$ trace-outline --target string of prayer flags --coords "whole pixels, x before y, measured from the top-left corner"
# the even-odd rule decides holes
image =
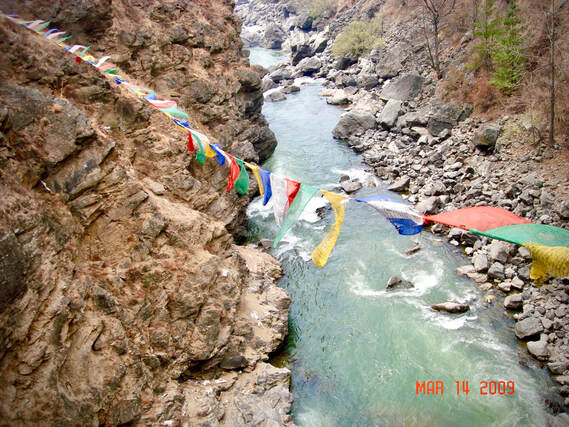
[[[244,165],[253,170],[265,206],[272,199],[275,219],[280,228],[274,243],[275,247],[290,228],[295,224],[308,203],[319,189],[274,174],[255,165],[245,163],[222,150],[219,145],[210,143],[207,137],[193,129],[187,121],[188,114],[178,109],[176,101],[158,99],[155,91],[130,83],[120,76],[120,69],[108,62],[109,56],[103,56],[98,60],[88,53],[90,46],[76,45],[67,46],[64,42],[72,37],[65,36],[66,32],[58,29],[49,29],[50,22],[41,20],[29,21],[21,19],[16,15],[6,15],[0,12],[2,16],[33,31],[75,55],[75,61],[89,63],[105,75],[110,75],[117,84],[122,84],[140,97],[165,114],[182,130],[188,133],[187,147],[189,151],[196,151],[196,160],[203,165],[206,157],[215,157],[220,165],[228,163],[229,169],[227,191],[235,187],[239,194],[245,194],[249,185],[249,176]],[[436,222],[464,229],[476,234],[523,245],[530,251],[534,260],[530,275],[539,284],[550,276],[560,277],[569,275],[569,230],[542,224],[535,224],[504,209],[485,206],[461,209],[434,215],[421,215],[408,205],[387,196],[372,196],[355,200],[373,206],[394,225],[401,235],[412,235],[421,231],[424,222]],[[344,206],[347,196],[320,190],[332,206],[336,220],[322,241],[312,252],[312,260],[319,268],[325,265],[337,240],[345,213]]]
[[[380,213],[390,221],[400,234],[405,235],[412,235],[422,232],[423,217],[410,206],[400,202],[390,197],[381,195],[362,198],[363,199],[356,199],[357,202],[363,202],[368,204],[376,209]]]
[[[320,190],[321,192],[331,205],[334,211],[335,221],[327,234],[321,242],[313,251],[311,256],[314,264],[319,267],[324,267],[336,243],[341,227],[345,215],[344,202],[347,198],[347,196],[322,190]]]
[[[536,243],[525,243],[522,245],[529,250],[532,256],[533,260],[530,272],[530,279],[534,280],[538,286],[548,279],[548,276],[559,277],[569,276],[569,247],[561,246],[547,246]]]
[[[276,248],[281,239],[286,233],[298,220],[306,206],[319,190],[312,186],[301,183],[298,191],[295,196],[285,217],[283,223],[278,232],[272,247]]]

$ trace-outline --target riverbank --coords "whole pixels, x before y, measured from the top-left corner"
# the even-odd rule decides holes
[[[567,169],[562,167],[566,155],[559,147],[531,146],[532,127],[519,117],[504,117],[489,124],[481,117],[470,117],[469,107],[432,97],[437,88],[420,54],[412,56],[413,45],[408,41],[414,33],[402,24],[386,29],[384,46],[352,64],[341,63],[329,55],[330,37],[323,52],[316,52],[314,41],[331,30],[306,32],[303,38],[298,36],[303,30],[297,26],[283,44],[293,52],[310,52],[307,57],[270,72],[263,80],[264,87],[276,92],[279,86],[288,87],[295,76],[308,75],[327,78],[329,103],[348,105],[349,112],[342,118],[334,133],[361,154],[373,173],[394,191],[398,191],[422,212],[433,213],[449,209],[480,205],[500,206],[536,222],[566,227],[569,216]],[[430,230],[443,234],[454,245],[459,246],[473,262],[458,271],[472,279],[483,293],[485,304],[493,304],[505,297],[506,314],[518,321],[514,331],[519,338],[529,342],[527,349],[532,356],[546,364],[559,386],[560,393],[567,397],[569,390],[567,380],[569,360],[566,283],[563,279],[550,280],[547,285],[537,289],[529,279],[529,252],[512,245],[473,236],[459,230],[434,225]]]

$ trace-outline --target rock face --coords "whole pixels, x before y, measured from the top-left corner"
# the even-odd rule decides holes
[[[383,87],[382,96],[389,99],[404,100],[415,99],[420,93],[424,80],[421,76],[410,74],[406,74],[392,80]]]
[[[274,282],[281,272],[278,263],[269,255],[233,244],[246,230],[244,209],[254,190],[244,197],[223,190],[228,172],[210,161],[200,166],[185,149],[185,138],[167,118],[122,85],[118,85],[40,36],[6,21],[0,25],[0,189],[0,281],[0,416],[7,425],[111,425],[218,424],[224,416],[236,425],[268,422],[281,425],[289,422],[288,371],[271,367],[264,362],[286,336],[290,299]],[[51,2],[41,0],[2,6],[4,11],[32,19],[50,19],[57,27],[73,31],[74,42],[92,46],[96,57],[108,52],[128,80],[150,85],[164,98],[173,99],[191,115],[191,124],[244,160],[260,161],[273,151],[275,140],[260,113],[262,98],[260,77],[248,64],[237,35],[239,27],[229,2],[192,3],[191,7],[171,2],[130,3],[115,1],[64,2],[56,9]],[[243,394],[254,384],[260,386],[255,396]]]

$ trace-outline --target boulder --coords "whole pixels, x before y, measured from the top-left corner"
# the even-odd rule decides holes
[[[386,286],[386,290],[390,290],[401,289],[401,288],[406,289],[412,288],[414,287],[412,283],[397,276],[391,276],[388,281]]]
[[[363,88],[367,90],[370,90],[379,85],[379,81],[377,77],[377,76],[370,74],[359,74],[356,79],[358,86]]]
[[[474,133],[472,141],[475,147],[481,150],[488,151],[493,151],[495,147],[497,140],[501,130],[501,127],[495,124],[487,123],[480,126]]]
[[[329,31],[320,31],[310,38],[310,43],[313,50],[315,54],[324,52],[328,44],[329,40]]]
[[[527,339],[536,335],[540,333],[544,330],[542,323],[537,318],[533,317],[528,317],[524,319],[517,322],[515,326],[515,333],[518,338],[522,340]]]
[[[287,68],[279,68],[269,73],[268,77],[276,83],[280,83],[282,80],[286,80],[291,79],[292,75],[291,76],[291,71]]]
[[[404,175],[404,176],[400,178],[391,185],[388,188],[389,191],[400,192],[404,192],[408,191],[410,183],[410,178],[406,175]]]
[[[538,341],[531,341],[527,343],[528,352],[538,359],[543,360],[547,359],[549,355],[548,350],[548,346],[547,339],[542,334],[542,338]]]
[[[382,79],[388,79],[397,76],[402,68],[402,65],[400,61],[396,59],[389,59],[384,61],[380,61],[377,65],[375,70],[378,77]]]
[[[428,114],[428,120],[427,125],[428,129],[432,135],[437,136],[445,129],[451,130],[455,125],[469,116],[471,111],[471,107],[465,107],[450,103],[444,103],[440,102],[434,104],[431,108],[431,110]]]
[[[379,118],[379,120],[382,126],[388,129],[394,127],[398,117],[402,112],[402,104],[400,100],[390,99],[384,107]]]
[[[432,305],[431,308],[435,310],[440,311],[451,313],[463,313],[469,310],[469,305],[464,303],[449,302],[446,302]]]
[[[514,294],[506,297],[504,301],[504,307],[511,310],[518,310],[522,308],[523,304],[522,295],[520,294]]]
[[[497,240],[493,240],[489,247],[488,255],[491,260],[499,262],[505,264],[509,259],[509,247],[507,243]]]
[[[377,124],[374,115],[365,111],[354,110],[343,114],[333,131],[333,136],[338,139],[346,139],[352,135],[361,135],[367,130],[376,128]]]
[[[300,90],[300,87],[299,87],[295,85],[288,85],[290,86],[286,86],[281,89],[281,92],[285,94],[288,94],[301,91]]]
[[[415,206],[415,210],[422,213],[433,214],[442,206],[442,202],[438,196],[432,196],[421,201]]]
[[[321,60],[315,57],[311,57],[309,58],[304,58],[298,63],[297,68],[302,74],[307,75],[311,75],[320,70],[322,66]]]
[[[484,272],[488,270],[488,258],[483,254],[478,254],[473,257],[473,264],[476,272]]]
[[[413,74],[405,74],[390,81],[384,86],[381,95],[383,98],[400,100],[408,100],[416,98],[420,94],[424,80],[423,77]]]
[[[336,90],[331,96],[327,97],[326,102],[331,105],[344,105],[349,103],[350,102],[347,94],[344,90]]]
[[[275,24],[269,24],[265,29],[265,31],[259,43],[263,47],[269,49],[280,49],[286,34],[281,27]]]
[[[263,92],[264,92],[277,87],[278,86],[277,83],[268,76],[264,76],[262,80],[262,88]]]
[[[286,43],[287,47],[291,53],[291,59],[292,65],[297,65],[303,58],[311,57],[314,53],[313,47],[310,43],[309,37],[303,32],[299,30],[294,30],[290,35]]]
[[[281,92],[277,90],[270,92],[265,95],[265,101],[270,102],[277,102],[282,101],[286,99],[286,96]]]
[[[495,262],[489,267],[488,272],[488,277],[491,278],[498,280],[502,280],[505,279],[505,270],[504,265],[498,262]]]
[[[341,185],[342,189],[348,194],[350,194],[362,188],[362,184],[359,180],[355,179],[353,180],[348,180],[342,181],[340,185]]]

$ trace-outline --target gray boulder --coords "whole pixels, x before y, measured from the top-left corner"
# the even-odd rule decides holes
[[[320,70],[322,66],[322,62],[318,58],[314,57],[305,58],[300,61],[297,66],[298,70],[305,75],[311,75]]]
[[[402,112],[402,104],[400,100],[390,99],[384,107],[381,113],[379,120],[382,126],[388,129],[394,127],[398,117]]]
[[[475,147],[481,150],[489,151],[493,151],[494,149],[501,130],[501,127],[495,124],[488,123],[480,126],[474,133],[472,141]]]
[[[405,289],[409,289],[414,287],[412,283],[406,280],[404,280],[397,276],[393,276],[389,278],[389,279],[386,286],[386,290]]]
[[[353,179],[355,180],[348,180],[342,181],[340,185],[341,185],[342,189],[348,194],[350,194],[362,188],[362,184],[359,180]]]
[[[420,202],[415,206],[415,210],[421,213],[425,213],[430,214],[434,213],[442,206],[442,202],[438,196],[432,196],[425,199]]]
[[[515,310],[521,309],[523,304],[522,295],[520,294],[514,294],[506,297],[504,301],[504,307],[508,309]]]
[[[333,136],[338,139],[346,139],[352,135],[361,135],[367,130],[376,128],[377,126],[376,120],[373,114],[366,111],[355,110],[343,114],[333,131]]]
[[[286,34],[280,26],[273,24],[269,24],[266,28],[264,33],[259,43],[263,47],[269,49],[280,49]]]
[[[270,79],[277,83],[281,82],[282,80],[286,80],[291,79],[291,71],[287,68],[280,68],[271,72],[268,76]]]
[[[410,179],[409,177],[405,175],[396,181],[391,185],[388,188],[389,191],[400,192],[404,192],[408,191],[410,183]]]
[[[509,248],[507,243],[497,240],[493,240],[489,247],[489,257],[492,261],[496,261],[505,264],[509,259]]]
[[[463,313],[469,310],[469,305],[464,303],[460,303],[452,302],[448,301],[443,303],[432,305],[431,308],[435,310],[440,311],[451,313]]]
[[[451,130],[456,125],[470,115],[471,109],[468,107],[458,106],[452,103],[435,103],[428,114],[428,121],[427,125],[428,129],[432,135],[437,136],[442,133],[446,129]]]
[[[286,97],[282,92],[278,91],[273,91],[265,95],[265,101],[270,102],[277,102],[282,101],[286,99]]]
[[[488,258],[483,254],[478,254],[473,257],[473,263],[476,272],[486,272],[488,269]]]
[[[402,65],[400,61],[396,59],[389,59],[384,61],[379,62],[376,67],[376,73],[379,78],[385,79],[392,78],[398,75],[401,69],[402,69]]]
[[[515,326],[515,332],[516,336],[520,339],[526,339],[534,336],[540,333],[544,330],[541,322],[537,318],[533,317],[528,317],[524,319],[517,322]]]
[[[549,357],[547,338],[542,335],[542,338],[538,341],[531,341],[527,343],[528,352],[538,359],[541,360],[545,360]]]
[[[424,80],[424,78],[420,76],[412,74],[405,74],[394,79],[388,82],[383,88],[381,96],[388,99],[407,100],[414,99],[420,94]]]
[[[498,262],[495,262],[489,267],[488,272],[488,277],[493,279],[500,280],[504,280],[505,278],[505,270],[504,265]]]

